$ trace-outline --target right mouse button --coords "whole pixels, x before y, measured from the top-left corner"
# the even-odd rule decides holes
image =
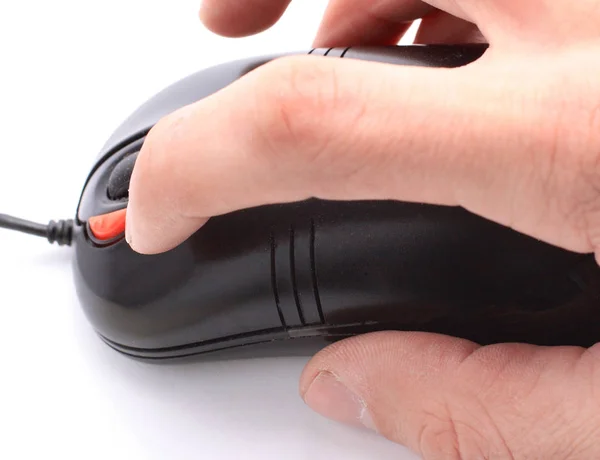
[[[127,156],[118,163],[111,173],[108,182],[108,191],[107,189],[108,197],[112,200],[119,200],[128,198],[131,175],[139,152],[136,152]]]

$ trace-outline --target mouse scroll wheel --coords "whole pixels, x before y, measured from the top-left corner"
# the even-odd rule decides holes
[[[108,197],[112,200],[116,200],[127,199],[129,195],[129,188],[132,172],[139,152],[137,152],[127,156],[118,163],[111,173],[108,182],[108,191],[107,189]]]

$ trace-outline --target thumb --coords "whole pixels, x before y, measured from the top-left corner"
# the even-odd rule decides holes
[[[322,351],[309,362],[301,377],[300,390],[305,401],[312,409],[330,419],[372,429],[391,440],[404,445],[426,459],[552,459],[600,458],[600,419],[598,408],[600,399],[594,385],[600,370],[598,348],[584,349],[572,347],[548,348],[512,344],[482,347],[464,340],[423,333],[383,332],[352,338],[337,343]]]

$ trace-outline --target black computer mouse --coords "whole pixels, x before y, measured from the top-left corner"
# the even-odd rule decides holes
[[[510,341],[544,344],[590,345],[600,339],[600,272],[593,256],[565,251],[479,217],[460,208],[388,201],[333,202],[317,200],[247,209],[211,219],[209,223],[180,246],[164,254],[148,256],[135,253],[123,238],[129,179],[144,138],[153,125],[170,112],[204,98],[278,56],[266,56],[224,64],[196,73],[164,90],[140,108],[115,131],[101,151],[85,183],[77,211],[74,238],[74,268],[77,293],[89,321],[107,344],[124,353],[141,358],[171,358],[267,343],[271,352],[288,341],[314,340],[323,346],[345,337],[381,330],[429,331],[466,338],[482,344]],[[485,53],[486,46],[413,46],[338,48],[306,51],[323,59],[362,59],[402,65],[457,67],[476,61]]]

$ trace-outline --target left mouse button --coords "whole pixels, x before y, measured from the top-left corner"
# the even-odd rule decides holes
[[[110,240],[124,233],[126,224],[126,208],[106,214],[92,217],[88,220],[89,229],[94,238],[104,241]]]

